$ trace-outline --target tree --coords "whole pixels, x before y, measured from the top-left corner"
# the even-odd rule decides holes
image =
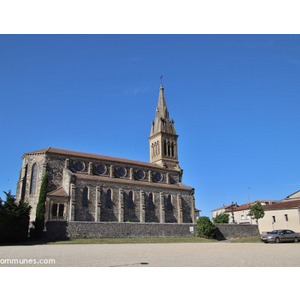
[[[214,218],[213,219],[213,223],[229,223],[229,214],[226,214],[222,213],[220,214]]]
[[[41,238],[43,233],[45,222],[45,207],[46,197],[48,185],[48,172],[46,172],[43,178],[41,185],[36,211],[36,216],[34,224],[35,228],[35,230],[34,234],[36,238]]]
[[[4,192],[6,195],[6,201],[0,200],[0,242],[21,242],[26,241],[28,237],[29,217],[31,206],[27,203],[21,200],[17,205],[15,196],[11,195],[11,191],[8,192]]]
[[[258,223],[258,219],[263,218],[265,214],[264,211],[264,210],[260,202],[256,202],[255,204],[251,205],[249,203],[249,207],[250,213],[249,211],[249,216],[253,217],[256,221],[256,223]]]
[[[197,226],[196,230],[198,234],[199,237],[202,237],[211,239],[215,238],[216,234],[216,226],[212,223],[208,217],[202,216],[204,217],[199,217],[197,221]]]

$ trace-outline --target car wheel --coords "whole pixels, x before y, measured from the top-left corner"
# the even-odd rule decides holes
[[[277,237],[275,240],[276,243],[280,243],[280,239]]]
[[[298,243],[299,241],[298,237],[295,237],[294,240],[295,243]]]

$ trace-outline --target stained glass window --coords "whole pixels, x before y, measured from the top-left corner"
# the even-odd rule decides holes
[[[133,208],[133,193],[131,190],[129,193],[129,208]]]
[[[109,207],[110,209],[111,205],[111,190],[109,189],[108,188],[107,193],[106,203],[107,207]]]
[[[104,174],[106,170],[105,166],[101,164],[97,166],[97,170],[99,174]]]
[[[37,173],[37,164],[34,164],[32,169],[31,184],[30,190],[30,194],[35,194],[36,190]]]
[[[152,210],[154,209],[153,200],[153,195],[151,192],[149,195],[149,209]]]
[[[84,164],[80,161],[76,161],[75,164],[75,169],[78,171],[82,171],[84,168]]]
[[[83,204],[84,206],[88,206],[88,189],[86,186],[83,190]]]
[[[143,179],[145,175],[144,172],[145,171],[139,170],[137,172],[137,176],[139,179]]]
[[[155,179],[156,181],[160,181],[162,179],[161,174],[157,172],[156,174],[155,172]]]
[[[121,168],[118,169],[118,174],[121,178],[122,177],[125,175],[125,169],[121,167]]]
[[[171,195],[169,195],[167,199],[167,204],[168,210],[172,210],[172,204],[171,199]]]

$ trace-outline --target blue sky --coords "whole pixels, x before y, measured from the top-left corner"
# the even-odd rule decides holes
[[[300,189],[299,129],[300,61],[300,35],[116,35],[0,35],[0,109],[1,113],[0,182],[1,198],[6,198],[2,192],[11,189],[14,194],[22,163],[21,157],[24,153],[48,147],[52,147],[132,159],[149,162],[149,135],[157,104],[161,75],[162,75],[168,109],[178,134],[179,165],[184,169],[183,182],[195,188],[196,207],[202,211],[201,215],[211,216],[211,210],[232,202],[242,204],[248,201],[248,190],[251,199],[279,200]]]

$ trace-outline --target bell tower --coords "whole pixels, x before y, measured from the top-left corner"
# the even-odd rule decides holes
[[[163,167],[181,170],[178,159],[177,142],[178,135],[176,133],[174,125],[174,120],[169,118],[169,113],[166,104],[163,85],[161,83],[159,93],[158,104],[156,110],[156,114],[155,121],[152,121],[152,124],[150,136],[148,139],[150,144],[150,163],[154,163]]]

